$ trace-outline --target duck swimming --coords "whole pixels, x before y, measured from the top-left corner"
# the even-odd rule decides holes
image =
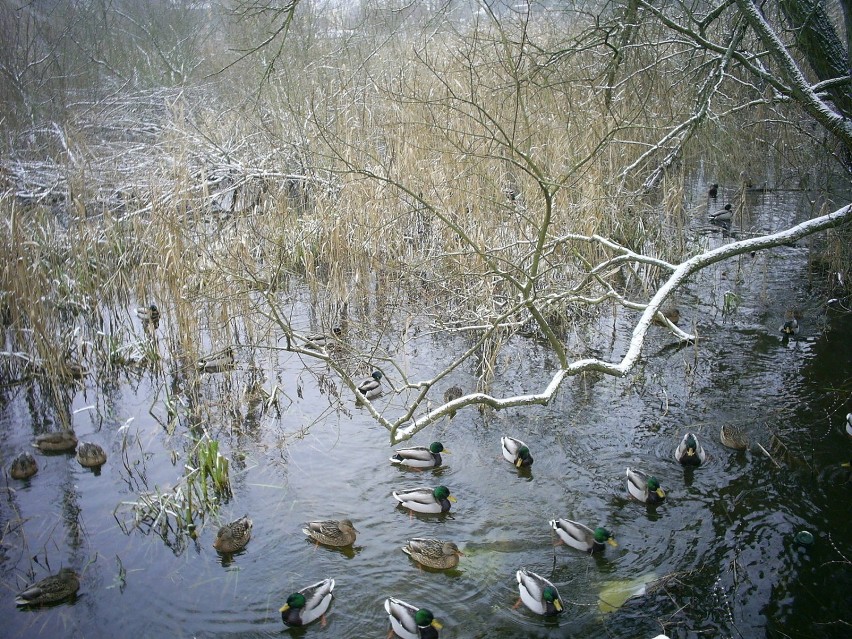
[[[650,476],[643,472],[632,470],[628,467],[626,471],[628,491],[632,497],[643,503],[654,504],[658,504],[662,502],[666,496],[658,481],[654,476]]]
[[[29,452],[21,452],[12,462],[10,468],[10,474],[13,479],[28,479],[38,472],[38,466],[36,460]]]
[[[354,527],[352,521],[348,519],[340,520],[328,520],[308,522],[302,532],[318,543],[330,546],[341,547],[352,545],[355,541],[358,532]]]
[[[383,376],[379,370],[372,372],[371,377],[359,383],[357,387],[358,392],[368,400],[372,400],[380,396],[383,391],[381,384],[381,380]]]
[[[428,609],[414,606],[394,597],[390,597],[385,600],[384,607],[388,615],[393,632],[402,639],[439,639],[439,630],[443,627],[434,617],[433,613]]]
[[[307,625],[322,617],[328,609],[332,600],[335,583],[334,579],[327,578],[289,595],[284,605],[279,610],[283,622],[288,626],[302,626]],[[324,617],[322,624],[325,625]]]
[[[527,445],[521,440],[506,436],[501,438],[501,448],[504,459],[519,468],[532,466],[533,458]]]
[[[36,606],[49,605],[61,602],[74,596],[79,589],[79,578],[76,572],[69,568],[62,568],[57,575],[50,576],[29,586],[16,597],[15,601],[18,606]]]
[[[675,459],[681,464],[685,466],[699,466],[705,462],[706,458],[706,453],[698,441],[697,436],[693,433],[689,432],[684,435],[682,440],[676,449],[674,455]]]
[[[748,438],[740,427],[730,424],[723,424],[720,429],[720,442],[727,447],[737,450],[745,450],[749,448],[749,443]]]
[[[531,610],[539,615],[554,616],[564,612],[564,608],[557,589],[549,580],[533,572],[522,568],[516,574],[521,601]]]
[[[440,485],[433,489],[427,487],[408,489],[393,492],[393,497],[404,507],[416,512],[431,514],[435,514],[449,511],[451,507],[451,502],[456,502],[455,497],[451,495],[449,489],[445,486]]]
[[[221,527],[218,532],[215,540],[213,546],[218,552],[227,554],[236,552],[244,548],[250,540],[253,523],[251,519],[246,515]]]
[[[709,218],[711,222],[730,222],[732,219],[733,213],[731,204],[726,204],[724,208],[717,212],[710,214]]]
[[[441,452],[449,455],[450,451],[445,449],[441,442],[432,442],[429,447],[415,447],[396,450],[393,456],[389,458],[391,463],[412,468],[435,468],[442,464]]]
[[[455,543],[431,538],[413,538],[408,541],[406,545],[402,547],[403,552],[408,555],[415,561],[425,566],[436,569],[448,569],[456,567],[459,562],[459,557],[464,555]]]
[[[554,529],[562,542],[581,551],[591,553],[603,551],[607,542],[614,547],[618,545],[609,530],[603,527],[599,527],[594,530],[587,526],[578,522],[560,518],[549,522],[550,526]]]
[[[47,433],[37,436],[33,445],[43,452],[59,452],[73,450],[77,445],[78,440],[73,430],[65,430],[56,432]]]
[[[85,442],[78,447],[76,457],[81,466],[88,468],[97,468],[106,463],[107,456],[103,448],[96,443]]]

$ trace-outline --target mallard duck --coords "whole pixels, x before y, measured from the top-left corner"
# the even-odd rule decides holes
[[[328,346],[332,344],[342,335],[342,331],[341,327],[337,326],[332,328],[332,334],[330,335],[323,333],[314,333],[310,334],[305,337],[305,348],[316,350],[323,350]]]
[[[550,526],[555,530],[558,536],[565,544],[582,551],[590,553],[601,551],[605,549],[605,544],[608,543],[614,547],[618,545],[609,530],[603,527],[599,527],[593,530],[586,525],[573,521],[560,518],[549,522]]]
[[[140,307],[136,309],[136,315],[142,322],[143,329],[147,329],[150,325],[154,330],[158,329],[161,316],[161,314],[158,308],[155,304],[152,304],[146,308],[147,307]]]
[[[450,511],[451,506],[451,502],[457,502],[456,498],[451,495],[449,489],[445,486],[441,485],[434,488],[422,487],[392,492],[394,498],[404,507],[416,512],[433,514]]]
[[[565,611],[557,589],[550,581],[535,573],[522,568],[516,574],[521,601],[531,610],[538,614],[546,616],[555,616]]]
[[[719,185],[716,183],[710,185],[710,187],[708,191],[708,196],[711,198],[716,199],[718,194],[718,189]]]
[[[437,639],[442,626],[434,617],[433,613],[425,608],[418,608],[394,597],[391,597],[385,600],[384,606],[389,618],[393,632],[402,639]]]
[[[674,454],[675,459],[681,464],[685,466],[699,466],[705,462],[706,458],[706,453],[698,441],[697,436],[693,433],[689,432],[684,435]]]
[[[244,548],[250,540],[253,523],[251,519],[246,515],[221,527],[212,546],[220,553],[234,553]]]
[[[197,367],[200,372],[213,373],[222,372],[233,368],[235,360],[233,347],[229,346],[223,350],[205,355],[198,360]]]
[[[530,453],[529,449],[523,441],[506,436],[501,437],[501,444],[503,457],[518,468],[531,466],[533,462],[533,458]]]
[[[462,389],[458,386],[452,386],[445,391],[443,397],[445,403],[448,403],[457,399],[460,399],[463,395]],[[448,414],[450,420],[455,416],[456,412],[455,409]]]
[[[749,446],[748,438],[740,427],[730,424],[723,424],[720,429],[720,442],[727,447],[737,450],[746,450]]]
[[[627,478],[627,485],[630,495],[641,502],[651,504],[657,504],[662,502],[666,496],[657,479],[640,471],[635,471],[627,468],[626,472]]]
[[[415,447],[396,450],[393,456],[389,459],[391,463],[412,468],[432,468],[440,466],[442,463],[441,453],[449,454],[451,452],[445,449],[441,442],[432,442],[429,447]]]
[[[348,519],[340,520],[328,520],[308,522],[305,528],[302,529],[303,533],[307,535],[318,543],[338,547],[348,546],[354,543],[358,532],[354,527],[352,521]]]
[[[369,400],[375,399],[381,395],[383,391],[381,384],[381,380],[383,376],[381,372],[377,370],[372,373],[370,378],[361,381],[357,387],[359,393]]]
[[[717,212],[710,214],[709,218],[711,222],[730,222],[732,219],[733,213],[731,204],[726,204],[724,208]]]
[[[17,596],[15,601],[18,606],[35,606],[48,605],[61,602],[75,595],[79,589],[79,578],[76,572],[69,568],[63,568],[55,575],[50,576],[29,586]]]
[[[848,413],[846,416],[846,433],[850,436],[852,436],[852,413]]]
[[[10,469],[10,474],[13,479],[26,479],[34,475],[38,470],[38,466],[34,457],[29,452],[22,452],[12,461]]]
[[[322,617],[329,607],[332,599],[335,583],[334,579],[327,578],[288,596],[285,604],[279,609],[284,623],[289,626],[304,626]],[[326,623],[323,618],[323,625]]]
[[[799,334],[800,330],[799,320],[801,320],[803,316],[801,312],[795,309],[786,311],[784,323],[779,327],[779,331],[786,336],[797,335]]]
[[[37,436],[33,445],[43,452],[56,452],[73,450],[76,446],[78,441],[76,435],[73,430],[64,430],[56,432],[47,433]]]
[[[415,561],[430,568],[441,569],[455,568],[459,562],[459,557],[464,555],[455,543],[431,538],[413,538],[408,541],[406,545],[402,547],[403,552],[410,556]]]
[[[661,310],[659,313],[663,315],[662,316],[673,324],[678,324],[680,317],[680,311],[676,308],[669,308]],[[666,323],[660,318],[658,314],[656,314],[652,320],[652,323],[660,326],[666,326]]]
[[[107,456],[103,448],[96,443],[85,442],[78,447],[76,456],[78,461],[83,467],[90,468],[96,468],[101,466],[107,461]]]

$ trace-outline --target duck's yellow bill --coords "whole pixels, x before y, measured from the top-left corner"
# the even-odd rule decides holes
[[[457,500],[454,496],[450,495],[448,496],[448,500],[456,504]]]
[[[289,609],[289,604],[286,604],[278,610],[282,613],[285,612]]]
[[[553,603],[556,610],[561,612],[563,608],[563,607],[560,600],[559,599],[555,599]]]
[[[618,544],[614,539],[610,538],[606,541],[612,546],[617,548]]]
[[[658,488],[655,492],[661,498],[665,498],[665,493],[662,488]]]
[[[443,626],[438,621],[433,619],[433,620],[430,625],[436,629],[437,630],[443,629],[442,628]]]

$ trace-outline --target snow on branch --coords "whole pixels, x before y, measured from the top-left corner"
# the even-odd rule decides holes
[[[496,409],[503,409],[517,406],[546,405],[553,399],[565,379],[581,373],[594,371],[619,377],[625,377],[636,363],[641,353],[648,329],[661,306],[671,293],[693,274],[712,265],[738,255],[750,252],[779,246],[825,230],[843,225],[852,220],[852,204],[847,204],[834,212],[803,222],[788,229],[775,233],[739,241],[696,255],[675,267],[668,278],[660,287],[646,306],[634,329],[627,351],[618,363],[596,358],[589,358],[578,360],[554,372],[542,392],[502,398],[483,393],[472,393],[447,403],[409,422],[414,409],[425,397],[424,389],[430,388],[438,379],[423,381],[416,385],[421,391],[413,404],[400,419],[392,422],[382,417],[368,402],[370,413],[390,431],[393,445],[406,440],[436,421],[465,406],[476,404],[486,405]]]

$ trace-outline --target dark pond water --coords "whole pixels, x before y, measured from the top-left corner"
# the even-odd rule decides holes
[[[233,498],[221,507],[221,521],[210,521],[184,546],[138,530],[126,534],[119,522],[130,521],[128,506],[143,490],[168,489],[178,481],[191,443],[184,429],[166,431],[164,378],[149,371],[109,385],[90,377],[72,399],[73,423],[81,440],[101,443],[111,455],[99,476],[80,467],[73,457],[36,455],[41,469],[29,482],[2,477],[0,560],[2,637],[251,637],[272,636],[385,637],[388,625],[381,603],[388,595],[431,608],[444,626],[442,637],[576,637],[649,638],[665,630],[672,637],[848,637],[852,618],[850,471],[840,465],[852,457],[852,440],[843,433],[844,415],[852,410],[852,316],[826,310],[826,293],[810,284],[807,247],[796,245],[724,263],[695,279],[675,300],[683,318],[702,338],[697,346],[677,348],[666,330],[654,329],[638,368],[625,380],[593,375],[569,380],[551,406],[482,414],[471,407],[412,441],[424,445],[438,438],[450,451],[444,468],[419,473],[391,467],[387,433],[362,409],[330,412],[323,367],[284,353],[266,387],[278,382],[285,393],[280,420],[272,413],[249,419],[217,409],[217,397],[241,392],[248,382],[246,368],[202,377],[206,425],[231,460]],[[54,428],[32,390],[19,386],[3,390],[0,433],[3,467],[39,433]],[[546,349],[529,340],[517,340],[503,350],[495,394],[539,390],[555,366]],[[325,625],[287,631],[278,612],[288,593],[328,576],[336,579],[336,597]],[[64,566],[82,571],[81,591],[75,602],[33,612],[15,609],[14,595],[30,581]],[[547,576],[558,586],[569,610],[555,622],[538,617],[516,604],[515,571],[522,566]],[[806,200],[797,193],[764,193],[750,198],[746,215],[732,229],[769,230],[804,215]],[[611,528],[619,545],[594,558],[555,544],[548,519],[564,517]],[[434,536],[456,541],[465,553],[456,571],[421,571],[399,548],[408,538]],[[396,507],[390,493],[399,487],[446,484],[458,500],[448,516],[412,516]],[[623,314],[594,326],[575,326],[571,339],[605,356],[624,352],[634,316]],[[361,535],[349,552],[312,546],[299,531],[306,520],[350,516]],[[460,338],[434,335],[417,339],[406,362],[412,376],[426,379],[464,345]],[[254,519],[254,535],[245,552],[225,561],[211,548],[218,524],[248,513]],[[626,466],[656,474],[669,494],[665,504],[653,509],[627,499]],[[686,429],[697,432],[710,457],[704,467],[685,471],[671,456]],[[520,472],[500,458],[500,437],[506,433],[527,441],[536,460],[530,473]],[[773,454],[774,463],[757,448],[739,453],[720,446],[718,432],[722,423],[735,423]],[[783,341],[778,330],[785,310],[794,305],[806,313],[798,339]],[[665,578],[671,577],[623,605],[613,588]],[[690,233],[710,247],[729,240],[721,230],[697,222]],[[797,547],[792,537],[803,528],[816,535],[812,547]],[[472,389],[473,370],[450,381]],[[399,402],[383,396],[376,405],[392,412]],[[697,196],[694,217],[704,219],[704,201]],[[601,595],[616,605],[615,612],[602,612]]]

